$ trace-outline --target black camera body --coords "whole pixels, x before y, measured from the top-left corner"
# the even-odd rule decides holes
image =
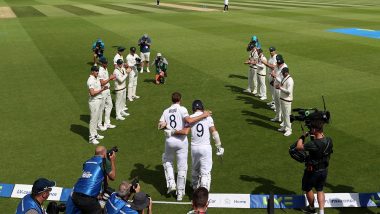
[[[60,212],[64,213],[66,209],[66,205],[61,203],[62,204],[57,204],[57,202],[53,201],[49,203],[47,207],[47,213],[52,214],[59,214]]]
[[[135,58],[136,64],[137,65],[141,64],[141,58],[137,57]]]
[[[136,177],[132,180],[130,190],[130,193],[135,193],[136,191],[135,190],[137,187],[139,183],[139,181],[138,177]]]
[[[107,150],[107,156],[108,160],[113,153],[114,151],[115,153],[118,152],[118,148],[119,147],[115,146],[113,147],[109,150]]]
[[[307,128],[311,129],[311,123],[312,121],[316,121],[318,120],[328,124],[330,121],[330,112],[326,110],[322,111],[320,111],[316,108],[305,109],[303,108],[296,108],[292,111],[298,113],[298,115],[290,115],[290,120],[291,122],[296,121],[304,121]]]

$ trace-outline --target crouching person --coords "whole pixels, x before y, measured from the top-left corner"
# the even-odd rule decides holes
[[[146,193],[140,192],[140,188],[139,184],[134,185],[130,184],[126,181],[122,181],[117,192],[112,193],[105,206],[105,210],[104,210],[106,214],[138,214],[143,213],[144,208],[148,208],[148,214],[152,214],[152,203],[150,198]],[[128,202],[129,198],[134,194],[132,203]]]

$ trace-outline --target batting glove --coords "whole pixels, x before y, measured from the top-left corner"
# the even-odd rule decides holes
[[[216,155],[218,156],[222,156],[224,153],[224,148],[223,148],[219,146],[220,147],[217,147]]]
[[[165,129],[164,132],[166,137],[168,138],[172,136],[173,134],[174,136],[175,130],[173,129]]]

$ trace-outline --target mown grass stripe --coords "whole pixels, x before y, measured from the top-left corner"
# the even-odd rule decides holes
[[[56,5],[54,6],[64,10],[77,15],[79,16],[92,15],[100,15],[102,14],[89,10],[85,9],[71,5]]]
[[[34,8],[38,10],[42,13],[46,15],[47,16],[55,17],[70,16],[75,16],[75,14],[71,13],[59,8],[49,5],[35,5]]]
[[[75,4],[75,6],[80,8],[88,10],[105,15],[112,15],[117,14],[121,14],[123,13],[119,11],[95,5],[89,4]]]
[[[268,5],[280,6],[284,7],[301,8],[317,8],[322,6],[309,5],[307,4],[300,4],[293,2],[286,2],[273,0],[272,0],[265,1],[265,4]],[[244,3],[249,3],[254,5],[261,4],[261,2],[259,1],[254,0],[252,1],[248,1],[242,0],[244,1],[238,1]]]
[[[296,1],[291,1],[287,0],[283,1],[270,0],[267,2],[272,2],[289,3],[303,5],[307,5],[319,7],[346,7],[348,6],[338,5],[334,5],[322,3],[312,2]]]
[[[206,8],[214,9],[219,10],[223,10],[223,6],[218,6],[210,4],[203,3],[199,2],[178,2],[175,4],[182,5],[190,5],[195,7]],[[235,7],[235,10],[242,10],[240,9],[236,9]]]
[[[12,7],[13,12],[17,15],[16,16],[20,18],[25,17],[41,17],[45,16],[45,15],[33,7],[31,6],[19,6],[15,7]]]
[[[121,7],[130,8],[132,9],[139,10],[147,12],[160,13],[173,13],[173,11],[169,11],[164,9],[162,9],[158,7],[148,7],[144,4],[135,4],[117,3],[112,3],[112,5],[121,6]]]
[[[135,4],[143,6],[147,7],[154,8],[160,7],[158,8],[166,10],[168,11],[181,12],[189,12],[189,10],[182,9],[170,7],[164,6],[158,6],[146,3],[137,3]]]
[[[237,8],[244,9],[248,10],[246,9],[284,9],[284,7],[277,6],[273,5],[267,5],[259,4],[261,5],[256,4],[252,4],[239,2],[234,2],[230,4],[229,7],[230,8],[236,7]],[[221,4],[218,2],[209,2],[210,4],[219,5]]]
[[[111,9],[116,10],[127,13],[134,14],[143,13],[147,13],[148,11],[141,10],[130,8],[124,6],[109,4],[99,4],[99,6]]]

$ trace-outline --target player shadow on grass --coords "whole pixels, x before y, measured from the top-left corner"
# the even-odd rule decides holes
[[[141,163],[138,163],[134,164],[135,168],[130,173],[130,180],[137,176],[138,176],[139,180],[147,184],[153,185],[153,186],[160,194],[165,196],[167,198],[175,197],[174,192],[172,195],[166,194],[166,183],[164,174],[164,170],[162,165],[156,165],[154,168],[149,165],[145,166],[145,165]],[[190,198],[192,195],[192,189],[189,181],[186,181],[186,195]]]
[[[89,137],[89,128],[82,125],[75,124],[71,124],[70,128],[70,132],[71,131],[79,135],[85,140],[87,141]]]
[[[248,79],[248,77],[240,75],[232,74],[231,74],[227,77],[232,78],[244,79]]]
[[[81,136],[82,136],[83,139],[87,141],[89,136],[89,128],[82,125],[76,124],[71,124],[70,127],[70,131],[71,131]],[[87,124],[89,124],[90,119],[90,115],[80,115],[80,120],[86,123]]]
[[[142,81],[146,83],[151,83],[156,84],[156,80],[153,78],[147,78]]]
[[[244,181],[250,182],[254,182],[260,184],[260,185],[253,190],[252,189],[251,194],[268,194],[271,192],[275,193],[276,194],[297,194],[294,192],[275,185],[275,182],[271,180],[261,177],[257,176],[241,175],[240,174],[240,179]]]
[[[253,106],[251,107],[255,109],[261,108],[265,108],[266,109],[269,107],[265,104],[267,103],[264,101],[259,100],[259,97],[254,97],[254,95],[252,93],[244,92],[244,88],[232,85],[225,85],[225,87],[230,89],[230,91],[236,94],[246,95],[248,96],[238,96],[237,95],[236,100],[239,100],[244,101],[245,104],[249,104]]]

